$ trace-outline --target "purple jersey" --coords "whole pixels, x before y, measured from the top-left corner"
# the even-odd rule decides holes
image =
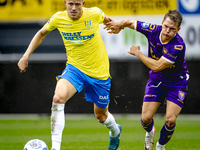
[[[177,33],[171,41],[167,43],[161,43],[160,39],[160,35],[162,28],[162,26],[153,24],[146,23],[138,21],[137,22],[137,31],[138,31],[146,36],[148,40],[148,57],[150,57],[156,60],[160,59],[162,56],[172,62],[172,65],[168,68],[156,73],[155,72],[151,70],[149,71],[150,77],[150,79],[161,81],[163,85],[172,86],[179,86],[187,83],[188,77],[189,71],[188,73],[187,66],[185,60],[185,52],[186,48],[185,44],[183,40],[178,33]]]

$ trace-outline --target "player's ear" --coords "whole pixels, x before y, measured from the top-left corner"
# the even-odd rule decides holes
[[[84,6],[85,5],[85,1],[83,1],[82,5]]]
[[[66,0],[64,0],[64,4],[66,5]]]
[[[177,32],[182,28],[180,27],[179,27]]]

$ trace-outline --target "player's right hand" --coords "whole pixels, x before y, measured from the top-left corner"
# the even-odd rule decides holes
[[[136,46],[132,45],[129,51],[127,52],[132,55],[136,55],[139,50],[140,52],[140,46]]]
[[[125,29],[121,27],[121,22],[117,21],[119,22],[115,21],[111,20],[111,21],[106,23],[105,25],[107,25],[103,28],[109,31],[108,32],[108,33],[113,34],[117,34],[123,29]]]
[[[28,59],[24,56],[19,60],[18,65],[20,72],[21,73],[26,72],[26,68],[28,67]]]

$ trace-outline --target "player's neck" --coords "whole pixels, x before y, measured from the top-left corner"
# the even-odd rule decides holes
[[[161,31],[160,35],[160,39],[161,43],[165,44],[166,43],[170,42],[176,35],[176,34],[172,37],[167,37],[163,34],[162,33]]]
[[[160,38],[161,43],[163,43],[164,44],[169,42],[172,38],[169,38],[162,34],[162,33],[161,31]]]

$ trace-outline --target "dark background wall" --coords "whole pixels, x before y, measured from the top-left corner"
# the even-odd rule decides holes
[[[42,24],[34,23],[19,24],[0,24],[0,80],[0,113],[50,113],[52,99],[56,83],[55,76],[61,74],[65,66],[65,57],[44,60],[48,54],[60,54],[65,56],[65,50],[60,36],[57,31],[53,32],[46,37],[42,44],[33,54],[42,54],[42,58],[40,55],[35,55],[34,59],[30,60],[26,73],[20,74],[19,70],[16,63],[25,51],[30,41],[34,35],[42,26]],[[148,68],[139,61],[137,60],[116,60],[110,59],[110,70],[112,78],[112,85],[110,99],[111,99],[109,108],[112,113],[140,113],[146,82],[149,77],[148,72]],[[200,69],[200,60],[187,60],[188,68],[190,72],[189,90],[185,100],[185,102],[182,113],[196,114],[200,114]],[[65,112],[72,113],[93,113],[93,103],[85,101],[84,91],[77,95],[76,95],[66,103]],[[160,107],[157,111],[161,113],[165,112],[165,107]],[[40,57],[36,61],[36,57]]]
[[[20,74],[16,63],[8,63],[0,64],[0,113],[50,113],[51,104],[55,86],[56,82],[55,76],[61,74],[63,69],[65,68],[65,62],[61,62],[53,63],[55,62],[41,63],[30,63],[26,73]],[[140,113],[144,91],[145,86],[148,79],[148,69],[140,62],[120,62],[111,60],[110,66],[111,66],[112,83],[111,94],[110,111],[114,113]],[[184,109],[183,107],[182,113],[200,113],[200,98],[200,73],[197,68],[200,68],[200,61],[197,62],[189,61],[188,66],[190,73],[189,90],[185,100]],[[85,102],[84,91],[74,97],[66,103],[66,112],[73,113],[93,113],[93,104],[90,102]],[[165,111],[164,106],[157,111],[161,113]]]

